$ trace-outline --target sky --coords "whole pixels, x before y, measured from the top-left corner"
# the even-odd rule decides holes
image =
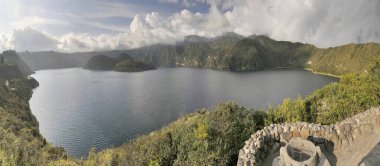
[[[266,35],[276,40],[282,40],[314,44],[319,47],[331,47],[351,43],[380,42],[380,0],[375,0],[0,0],[0,51],[11,49],[18,51],[46,51],[75,52],[101,50],[130,49],[155,44],[173,44],[181,40],[188,35],[197,35],[209,37],[219,36],[227,32],[234,32],[245,36],[254,35]]]

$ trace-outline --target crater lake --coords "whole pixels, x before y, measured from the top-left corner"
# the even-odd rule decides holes
[[[315,74],[301,69],[284,69],[248,72],[234,72],[203,69],[181,68],[160,68],[156,70],[132,73],[127,73],[108,71],[91,71],[79,68],[71,68],[67,69],[41,70],[32,75],[41,85],[33,91],[33,95],[30,101],[31,110],[38,120],[40,132],[48,141],[55,145],[64,147],[69,155],[78,158],[82,156],[86,157],[90,148],[94,147],[98,150],[120,145],[140,135],[156,130],[186,114],[193,112],[197,109],[213,106],[219,102],[233,101],[248,108],[257,109],[263,109],[280,104],[284,98],[295,98],[299,95],[304,96],[321,87],[331,82],[338,81],[338,78]]]

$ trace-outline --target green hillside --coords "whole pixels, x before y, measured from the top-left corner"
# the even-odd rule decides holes
[[[150,70],[156,69],[153,65],[149,64],[147,64],[141,61],[131,60],[125,60],[118,63],[114,66],[112,70],[120,72],[136,72]]]
[[[36,86],[35,81],[26,79],[14,79],[7,82],[6,84],[4,80],[0,80],[0,155],[0,165],[8,166],[19,165],[46,165],[51,161],[60,158],[66,158],[63,148],[56,148],[46,142],[39,132],[37,119],[32,114],[29,108],[29,104],[28,102],[32,94],[32,88]]]
[[[232,103],[224,103],[209,109],[202,109],[181,118],[158,131],[153,132],[148,135],[140,137],[118,148],[112,149],[107,149],[98,153],[91,151],[85,164],[102,165],[108,165],[108,163],[113,163],[116,165],[205,165],[232,165],[237,162],[238,151],[245,143],[241,141],[249,138],[250,134],[260,128],[264,126],[264,113],[251,111]]]
[[[15,51],[7,50],[9,51],[4,51],[4,52],[0,54],[0,79],[11,79],[22,78],[34,73],[29,67],[19,56]]]
[[[110,70],[114,67],[117,62],[116,60],[107,56],[103,55],[97,55],[99,56],[95,56],[90,59],[89,60],[83,68],[91,70]]]
[[[208,38],[196,35],[186,36],[184,40],[172,45],[166,45],[160,44],[127,50],[115,50],[99,52],[64,53],[52,52],[32,52],[20,53],[21,57],[33,70],[70,67],[82,67],[91,57],[103,55],[114,58],[123,53],[127,53],[134,59],[148,64],[152,64],[157,67],[187,67],[208,68],[221,70],[248,71],[260,70],[283,67],[300,68],[306,68],[318,72],[340,75],[356,71],[363,72],[368,72],[368,65],[373,58],[380,55],[380,43],[351,44],[329,48],[319,48],[310,44],[287,42],[289,41],[277,41],[263,35],[254,35],[246,37],[230,32],[214,38]]]
[[[164,45],[157,45],[126,51],[134,57],[138,57],[142,61],[155,64],[156,66],[169,67],[189,67],[208,68],[221,70],[248,71],[260,70],[283,67],[296,68],[307,68],[317,72],[339,75],[356,71],[363,72],[368,71],[368,66],[373,58],[380,56],[380,44],[376,43],[358,44],[351,44],[329,48],[318,48],[310,44],[296,43],[284,41],[277,41],[263,35],[246,37],[228,34],[224,36],[210,39],[206,39],[194,36],[188,37],[191,39],[185,39],[185,41],[174,46]]]
[[[132,50],[131,57],[118,51],[113,52],[115,59],[108,56],[99,56],[92,67],[105,66],[108,71],[114,68],[115,64],[120,63],[121,67],[132,60],[156,64],[163,66],[172,66],[201,67],[225,70],[248,71],[279,67],[289,67],[310,68],[315,71],[331,74],[342,75],[340,83],[333,83],[313,92],[304,98],[286,99],[279,106],[260,111],[247,109],[232,103],[223,103],[208,109],[202,109],[183,117],[159,130],[137,138],[119,147],[111,148],[97,152],[93,149],[89,152],[88,159],[74,159],[66,156],[63,148],[57,148],[47,143],[38,131],[38,123],[30,111],[28,102],[32,93],[32,88],[36,86],[36,82],[23,77],[6,81],[0,79],[0,165],[205,165],[232,165],[236,163],[238,150],[242,148],[244,141],[255,131],[271,123],[303,121],[327,124],[332,124],[374,106],[380,106],[380,61],[379,44],[374,43],[360,44],[352,44],[331,48],[321,49],[311,45],[273,40],[265,36],[252,36],[242,39],[232,35],[231,39],[226,41],[214,39],[206,40],[193,37],[186,42],[173,46],[165,46],[161,45]],[[23,69],[14,63],[9,66],[16,66],[21,73]]]
[[[368,72],[371,61],[375,58],[380,56],[380,43],[367,43],[365,44],[350,44],[342,46],[323,49],[315,49],[308,60],[308,64],[306,64],[306,67],[310,68],[316,71],[321,72],[330,73],[339,75],[347,73],[358,72]]]

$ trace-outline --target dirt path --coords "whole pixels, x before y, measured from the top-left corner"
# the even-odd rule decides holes
[[[334,154],[337,160],[336,163],[337,166],[354,166],[358,165],[363,161],[367,164],[372,165],[376,165],[376,166],[380,165],[380,145],[379,147],[380,139],[380,134],[378,133],[372,133],[367,135],[358,137],[351,146],[345,149],[341,149],[334,152]]]

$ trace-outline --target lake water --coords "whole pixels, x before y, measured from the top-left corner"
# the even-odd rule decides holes
[[[177,68],[161,68],[157,70],[133,73],[124,73],[108,71],[90,71],[79,68],[48,70],[37,71],[33,76],[39,81],[40,86],[36,88],[30,101],[31,110],[39,122],[39,127],[42,134],[47,140],[55,145],[64,147],[70,156],[77,157],[86,156],[89,149],[93,146],[98,150],[113,146],[117,146],[137,136],[157,129],[198,108],[209,107],[223,101],[234,101],[248,108],[266,108],[270,105],[277,105],[285,98],[290,97],[305,96],[314,90],[339,79],[332,77],[317,75],[307,71],[294,69],[274,70],[241,73],[203,69]]]

